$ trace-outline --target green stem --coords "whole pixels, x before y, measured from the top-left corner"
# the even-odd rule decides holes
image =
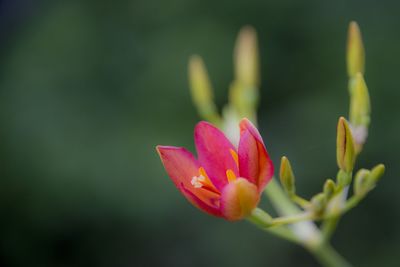
[[[274,177],[269,183],[265,190],[265,194],[267,195],[275,209],[276,209],[279,215],[283,216],[287,216],[296,215],[302,212],[289,198],[284,192]],[[303,244],[310,245],[314,245],[320,243],[322,239],[321,233],[312,221],[304,221],[291,224],[289,228],[297,237]]]
[[[292,215],[302,212],[299,208],[295,206],[287,196],[279,185],[275,178],[272,178],[265,190],[265,193],[271,201],[274,207],[280,215]]]
[[[358,205],[361,200],[366,196],[364,195],[360,196],[358,195],[354,195],[350,198],[349,198],[342,212],[343,213],[345,213],[356,206],[357,205]]]
[[[322,266],[327,267],[351,267],[351,265],[332,248],[328,242],[325,242],[326,238],[323,238],[319,230],[315,228],[313,223],[309,222],[312,225],[305,225],[301,223],[307,223],[307,221],[293,224],[293,227],[297,225],[300,227],[296,229],[304,227],[311,228],[312,232],[315,236],[307,240],[302,239],[298,234],[296,234],[295,228],[291,228],[292,231],[288,230],[296,239],[289,239],[285,236],[284,238],[303,246],[315,257]],[[288,216],[295,215],[300,213],[300,209],[294,205],[283,191],[275,179],[272,179],[266,189],[265,192],[271,201],[273,205],[279,214]],[[334,230],[336,226],[333,220],[330,230]],[[268,223],[271,224],[274,220],[269,217]],[[273,227],[265,229],[275,229]]]
[[[275,226],[290,224],[296,223],[302,221],[313,220],[315,216],[314,216],[312,212],[304,212],[300,213],[283,217],[280,217],[272,219],[272,225]]]
[[[321,242],[317,244],[309,245],[305,244],[291,231],[287,228],[283,226],[274,226],[273,223],[274,219],[260,208],[256,208],[248,218],[248,220],[263,230],[268,232],[279,237],[294,243],[305,247],[318,261],[322,266],[327,267],[351,267],[351,265],[332,248],[329,243]]]
[[[328,214],[328,218],[323,221],[321,228],[324,242],[326,242],[330,239],[337,227],[339,221],[343,213],[343,210],[346,204],[347,195],[348,193],[349,187],[348,185],[344,187],[329,201],[327,208]],[[351,176],[349,176],[350,178],[351,180]]]
[[[310,202],[307,200],[297,195],[293,195],[289,197],[293,200],[291,201],[293,201],[303,208],[306,208],[310,206]]]
[[[340,216],[336,216],[325,220],[321,228],[323,236],[324,242],[328,242],[336,229],[337,226],[340,219]]]
[[[294,243],[301,245],[300,241],[287,227],[283,226],[272,226],[272,223],[273,219],[265,212],[261,209],[259,208],[255,208],[252,212],[252,213],[248,218],[248,220],[263,230],[268,232],[279,237]]]
[[[326,243],[320,243],[322,244],[314,248],[308,248],[311,254],[315,255],[314,256],[322,266],[327,267],[351,267],[353,266],[349,263],[330,246],[330,244]]]

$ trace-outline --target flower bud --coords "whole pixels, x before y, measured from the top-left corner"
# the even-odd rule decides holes
[[[229,93],[229,105],[232,106],[240,118],[246,117],[253,121],[257,120],[255,111],[258,104],[259,97],[259,93],[258,89],[260,84],[257,39],[256,31],[251,26],[246,26],[240,30],[236,43],[234,54],[235,78],[230,86]]]
[[[242,86],[250,88],[255,88],[259,87],[259,68],[257,39],[257,35],[255,30],[250,26],[244,26],[239,33],[234,53],[235,73],[235,78]]]
[[[355,143],[355,147],[356,153],[359,153],[362,149],[363,144],[365,143],[368,135],[368,128],[370,121],[370,99],[367,86],[361,73],[357,73],[353,79],[350,85],[350,124]]]
[[[352,84],[352,90],[350,102],[350,121],[351,125],[356,126],[362,125],[368,127],[370,120],[370,99],[367,86],[363,77],[362,73],[357,73]]]
[[[327,179],[325,183],[323,188],[323,192],[326,198],[326,199],[330,199],[333,195],[335,191],[336,187],[335,182],[331,179]]]
[[[385,170],[385,168],[383,164],[379,164],[370,171],[368,170],[362,169],[357,172],[355,180],[354,189],[354,193],[357,195],[361,195],[361,196],[372,190],[376,185],[376,184],[383,175]]]
[[[218,114],[216,106],[213,99],[213,92],[206,68],[200,56],[195,55],[190,58],[189,63],[189,79],[191,91],[192,98],[195,105],[198,111],[200,116],[216,124],[220,124],[220,118]]]
[[[347,50],[347,69],[349,77],[353,77],[358,72],[364,73],[365,63],[365,55],[363,43],[360,30],[356,22],[352,21],[349,25],[348,33]]]
[[[280,180],[282,185],[288,194],[291,195],[295,194],[295,177],[293,173],[291,165],[288,159],[284,156],[281,160],[280,173]]]
[[[370,171],[365,169],[361,169],[356,173],[354,183],[354,194],[360,196],[364,195],[366,193],[370,190],[369,187],[370,187],[368,184],[370,177]]]
[[[382,164],[378,164],[378,165],[374,167],[371,171],[371,178],[376,182],[378,182],[383,175],[385,171],[385,166]]]
[[[337,128],[337,163],[340,169],[349,174],[353,169],[355,161],[355,151],[353,138],[348,123],[342,116],[339,120]]]

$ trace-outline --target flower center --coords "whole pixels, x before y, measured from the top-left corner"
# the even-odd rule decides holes
[[[193,176],[191,180],[191,184],[192,184],[194,188],[201,188],[219,194],[219,192],[212,183],[203,167],[200,167],[199,170],[199,175],[197,176]]]

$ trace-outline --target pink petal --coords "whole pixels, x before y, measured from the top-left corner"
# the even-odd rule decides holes
[[[266,185],[271,179],[273,175],[274,169],[273,164],[266,150],[262,139],[258,131],[247,119],[243,119],[240,124],[241,134],[238,151],[239,163],[240,177],[246,178],[251,182],[255,184],[260,192],[263,190]]]
[[[157,146],[156,148],[166,171],[175,185],[179,188],[181,183],[183,183],[185,187],[191,186],[191,181],[192,177],[199,175],[199,168],[200,166],[198,162],[190,152],[184,148],[180,147],[166,146]]]
[[[200,164],[204,167],[210,179],[216,188],[221,191],[222,189],[228,182],[226,175],[226,170],[231,169],[238,176],[238,167],[231,153],[231,150],[236,151],[235,147],[230,142],[221,131],[211,124],[206,122],[201,122],[196,125],[194,137],[199,160]]]
[[[181,192],[193,205],[206,212],[213,215],[218,216],[219,212],[219,200],[220,196],[218,193],[212,192],[203,188],[194,188],[191,181],[194,176],[199,176],[199,164],[192,154],[184,148],[168,146],[157,146],[157,150],[168,174],[175,185]]]
[[[260,199],[258,191],[256,186],[247,180],[243,178],[239,178],[234,181],[230,183],[223,189],[221,197],[221,210],[222,214],[226,219],[231,220],[239,220],[249,215],[251,212],[257,205]]]
[[[263,140],[258,130],[251,122],[251,121],[246,118],[243,118],[240,122],[239,124],[240,130],[241,133],[246,130],[250,131],[253,136],[261,143],[264,144],[263,141]]]
[[[218,195],[218,200],[216,199],[214,200],[218,201],[217,205],[212,206],[203,201],[195,194],[189,190],[187,189],[182,185],[182,189],[181,191],[188,200],[196,207],[204,212],[205,212],[211,215],[219,217],[223,217],[220,210],[218,206],[219,206],[219,197]]]

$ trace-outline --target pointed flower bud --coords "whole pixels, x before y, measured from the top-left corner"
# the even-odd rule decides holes
[[[357,195],[362,196],[373,189],[376,185],[376,184],[383,175],[385,170],[385,168],[383,164],[379,164],[370,171],[365,169],[362,169],[357,172],[355,179],[354,190],[354,194]]]
[[[239,117],[246,117],[253,121],[257,120],[255,111],[258,104],[259,95],[258,88],[260,84],[257,39],[256,31],[251,26],[246,26],[240,30],[236,43],[234,54],[235,78],[230,87],[229,94],[229,104],[235,111]]]
[[[337,128],[337,163],[340,169],[349,174],[353,169],[355,161],[355,151],[353,138],[348,123],[342,116],[339,120]]]
[[[371,171],[371,180],[375,183],[376,183],[380,180],[383,175],[385,171],[385,166],[382,164],[378,164],[378,165],[374,167]]]
[[[198,110],[200,116],[208,120],[217,124],[220,124],[220,118],[218,114],[216,106],[213,99],[213,92],[206,68],[200,56],[195,55],[190,58],[189,63],[189,79],[191,91],[192,98],[195,105]]]
[[[334,181],[331,179],[327,179],[325,183],[323,188],[323,192],[326,198],[326,199],[330,199],[333,195],[335,191],[336,186]]]
[[[347,50],[347,69],[349,77],[353,77],[359,72],[364,73],[365,63],[365,55],[363,43],[360,30],[358,24],[353,21],[349,25],[348,33]]]
[[[255,30],[250,26],[246,26],[241,29],[237,39],[234,55],[235,73],[236,79],[242,86],[252,88],[257,88],[259,85],[259,68],[257,39],[257,35]]]
[[[281,160],[280,173],[280,180],[282,185],[288,194],[291,195],[295,193],[295,177],[293,173],[291,165],[287,157],[283,156]]]
[[[370,175],[370,171],[365,169],[361,169],[356,173],[354,183],[354,194],[358,196],[362,196],[363,195],[369,190],[368,187],[369,187],[368,184],[367,186]]]
[[[360,152],[364,143],[365,143],[368,135],[368,128],[370,121],[370,99],[367,86],[361,73],[357,73],[352,80],[351,87],[350,110],[350,124],[355,143],[356,154]]]

